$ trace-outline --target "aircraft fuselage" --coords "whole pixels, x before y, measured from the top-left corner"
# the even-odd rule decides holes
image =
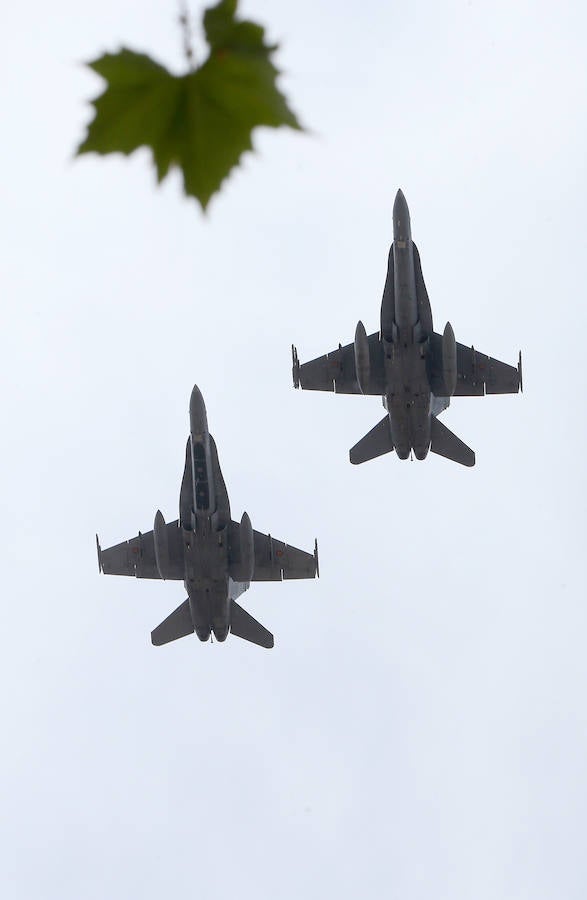
[[[434,331],[431,308],[416,244],[412,241],[409,211],[401,189],[396,196],[393,209],[393,241],[389,251],[387,273],[381,305],[380,331],[369,336],[362,321],[357,323],[353,342],[305,363],[300,363],[296,348],[292,345],[292,371],[294,388],[381,397],[387,414],[349,450],[351,464],[358,465],[395,450],[400,459],[408,458],[412,451],[417,459],[424,459],[430,452],[468,467],[475,465],[475,453],[439,420],[438,416],[448,407],[453,396],[481,396],[485,394],[517,393],[522,387],[521,354],[516,368],[457,342],[451,325],[448,321],[441,335]]]
[[[431,395],[426,365],[427,331],[420,318],[420,308],[423,300],[429,313],[427,297],[419,301],[417,281],[422,277],[412,240],[409,212],[403,193],[398,190],[393,209],[393,224],[394,240],[389,254],[388,269],[381,310],[381,335],[384,359],[386,390],[384,405],[389,415],[392,440],[398,456],[403,459],[408,457],[412,448],[418,459],[424,459],[428,453],[431,437]]]
[[[203,641],[208,640],[212,631],[218,641],[226,640],[230,627],[230,603],[249,586],[233,581],[229,574],[228,539],[228,525],[230,521],[230,508],[226,489],[219,465],[215,443],[208,430],[206,411],[202,395],[195,386],[190,401],[190,436],[187,443],[185,466],[180,495],[180,522],[184,546],[185,572],[185,584],[196,634]]]

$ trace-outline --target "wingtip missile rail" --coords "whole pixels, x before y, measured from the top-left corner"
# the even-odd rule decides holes
[[[97,553],[98,559],[99,573],[103,573],[102,556],[102,552],[99,540],[98,534],[96,532],[96,543]]]
[[[294,388],[297,389],[300,387],[300,364],[296,346],[292,344],[291,346],[292,354],[292,373]]]

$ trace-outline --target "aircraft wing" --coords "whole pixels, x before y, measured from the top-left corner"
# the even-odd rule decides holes
[[[103,550],[97,541],[99,565],[102,572],[108,574],[134,576],[138,578],[160,579],[156,563],[153,531],[138,534],[138,536]],[[171,580],[184,580],[185,574],[181,531],[176,520],[166,524],[169,553],[169,573],[167,577]]]
[[[462,344],[456,342],[457,381],[454,396],[481,396],[488,394],[518,393],[521,388],[521,360],[517,367],[509,365]],[[431,345],[429,357],[430,365],[430,382],[433,393],[437,396],[447,396],[442,372],[442,335],[435,333],[431,336]]]
[[[339,345],[338,349],[300,365],[296,351],[293,347],[293,377],[295,386],[307,390],[327,391],[348,394],[362,394],[356,377],[354,343],[343,346]],[[370,363],[370,372],[368,394],[378,396],[384,394],[384,372],[383,353],[379,333],[377,332],[368,336]]]
[[[317,543],[312,554],[287,544],[267,534],[253,530],[254,555],[255,559],[253,581],[277,581],[295,579],[314,578],[318,573],[318,562]],[[230,525],[231,532],[230,539],[231,544],[238,547],[240,526],[238,522],[232,521]]]
[[[316,577],[318,566],[317,546],[312,554],[289,545],[266,534],[253,530],[255,558],[253,581],[270,581],[274,580],[312,578]]]

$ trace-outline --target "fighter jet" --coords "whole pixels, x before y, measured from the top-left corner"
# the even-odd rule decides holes
[[[160,510],[155,515],[153,530],[102,551],[96,534],[99,568],[105,574],[129,575],[141,578],[183,581],[189,597],[151,633],[152,643],[159,646],[195,632],[201,641],[208,641],[213,633],[217,641],[224,641],[229,633],[266,648],[274,647],[273,635],[236,603],[236,599],[249,588],[251,581],[279,581],[283,579],[313,578],[319,574],[317,542],[312,553],[305,552],[253,529],[248,515],[245,511],[239,523],[232,520],[227,491],[219,463],[215,442],[208,430],[206,411],[201,391],[194,385],[190,401],[190,435],[187,442],[184,472],[180,490],[179,519],[167,524]]]
[[[447,323],[442,335],[434,332],[430,304],[422,273],[418,249],[412,240],[409,210],[403,192],[398,190],[393,207],[393,242],[389,251],[388,266],[381,307],[380,331],[368,336],[361,320],[357,325],[354,342],[304,364],[300,364],[296,348],[292,346],[294,387],[309,390],[333,391],[337,393],[382,396],[387,415],[350,450],[350,463],[359,464],[394,450],[402,460],[413,454],[421,461],[430,451],[466,466],[475,465],[475,454],[436,417],[449,406],[451,396],[481,396],[485,394],[516,393],[522,388],[521,352],[517,368],[499,361],[457,342],[451,324]]]

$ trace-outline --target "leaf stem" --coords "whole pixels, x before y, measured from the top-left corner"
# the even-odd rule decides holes
[[[195,56],[193,46],[193,33],[187,1],[188,0],[179,0],[179,5],[180,9],[179,16],[179,22],[182,32],[184,53],[190,70],[193,71],[195,68]]]

